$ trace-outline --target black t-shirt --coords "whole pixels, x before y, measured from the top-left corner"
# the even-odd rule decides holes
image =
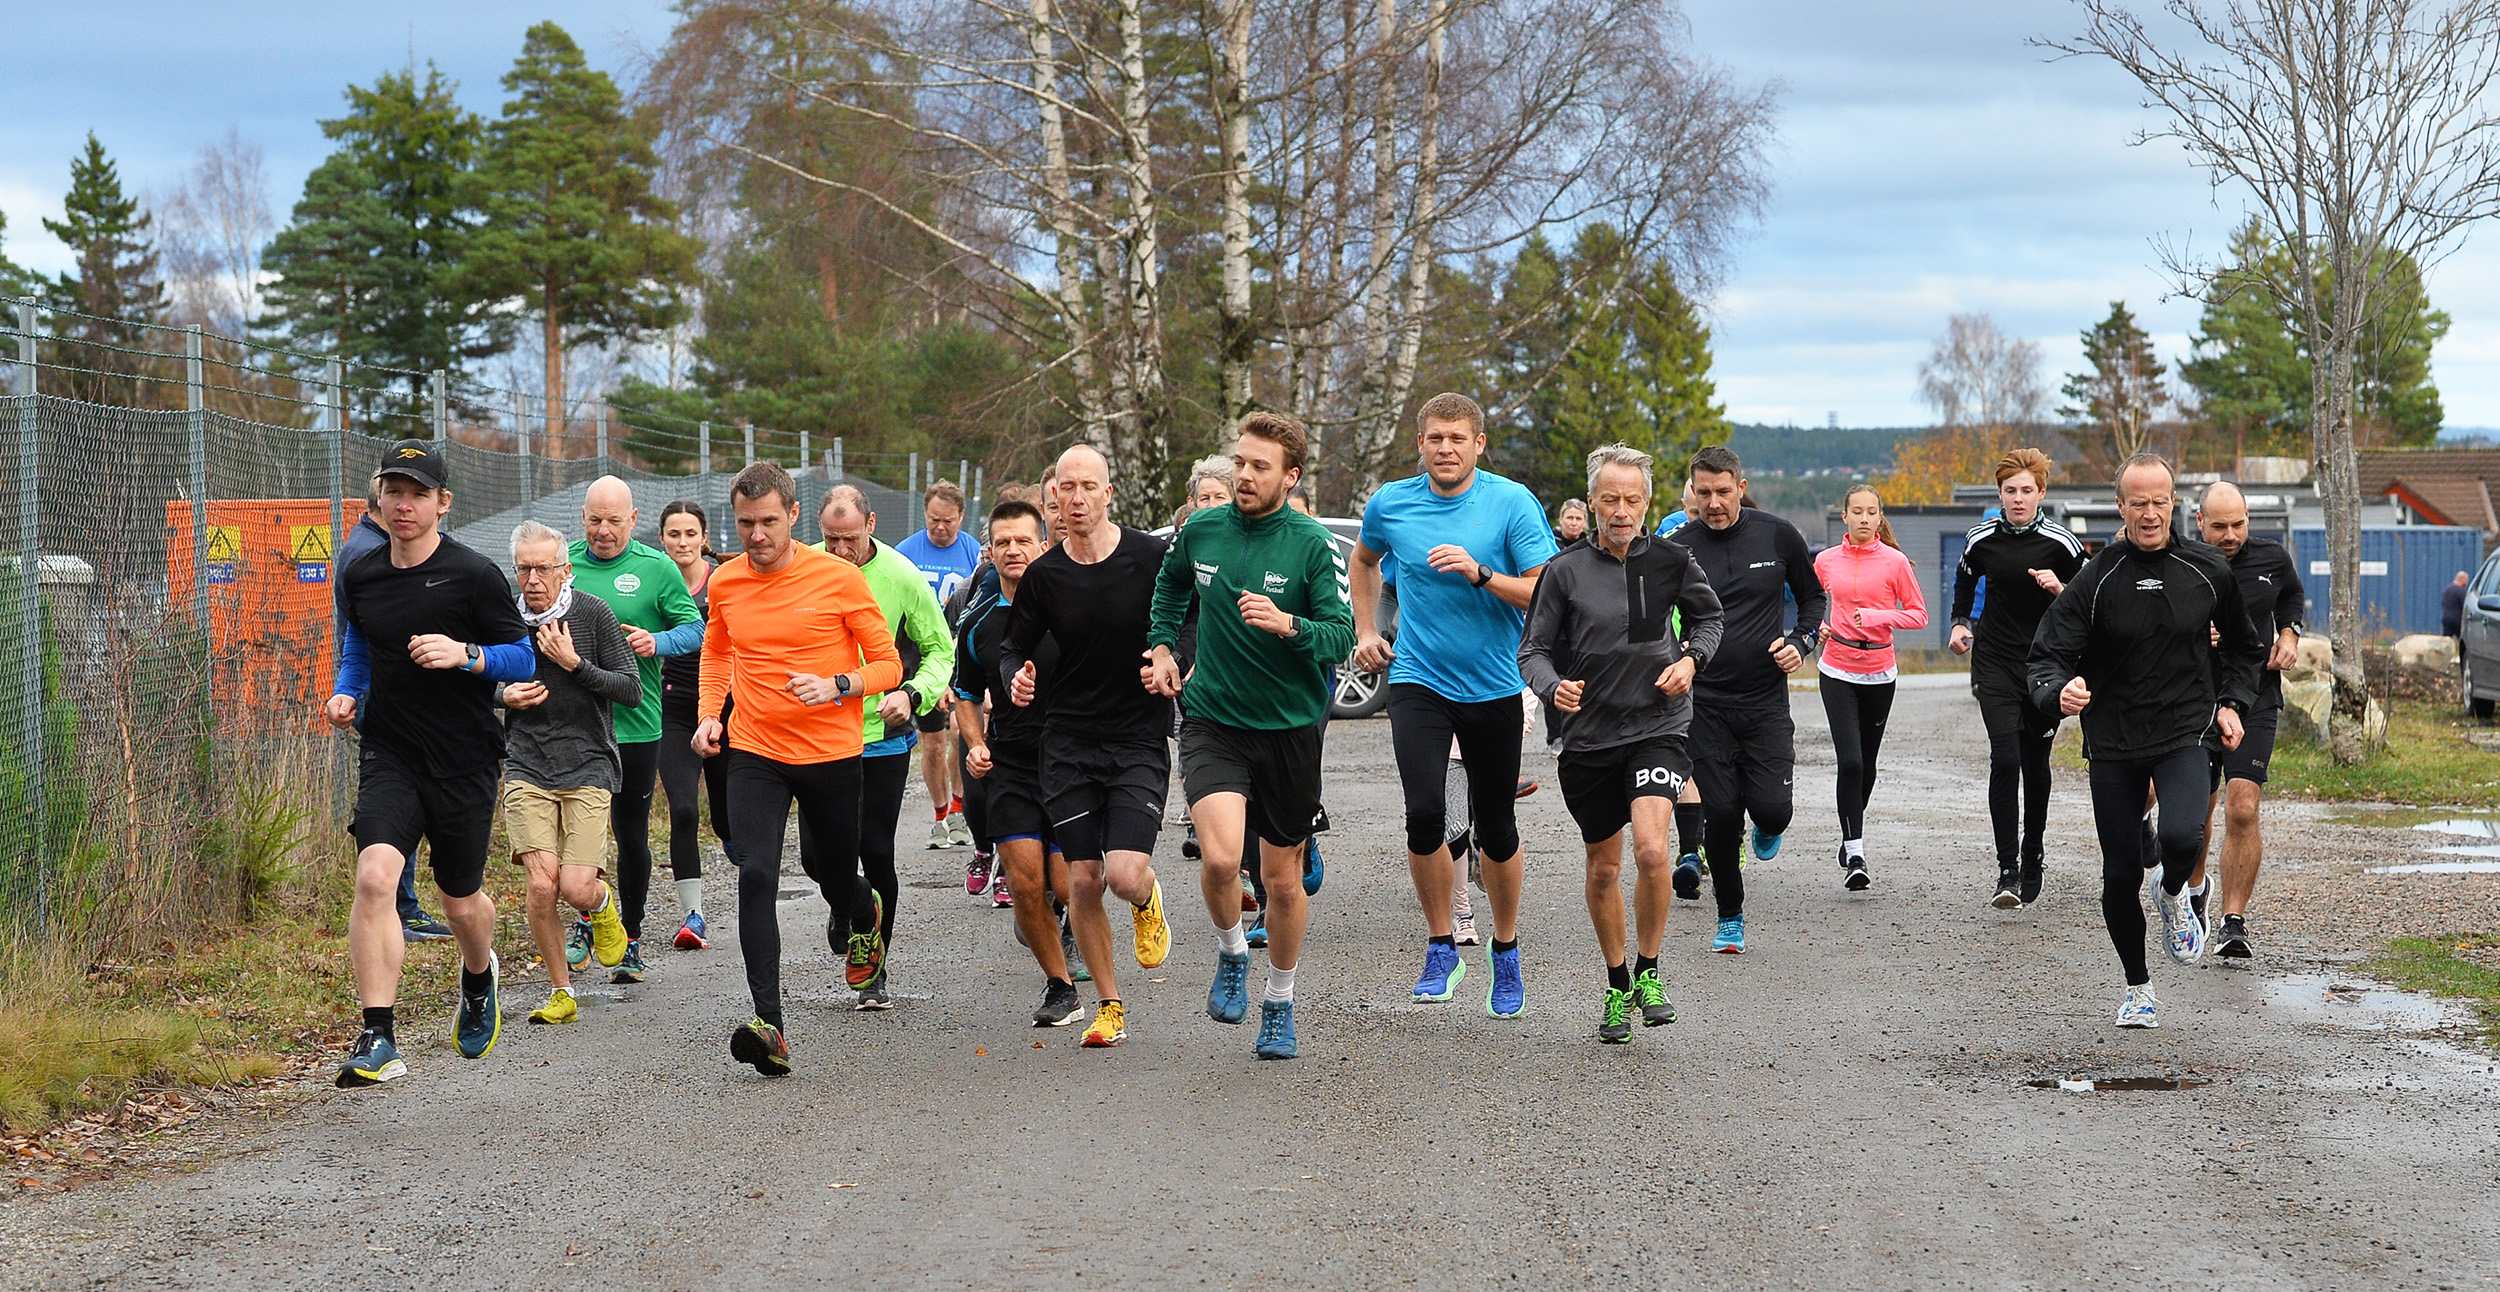
[[[1693,696],[1704,704],[1787,706],[1786,677],[1769,652],[1771,645],[1787,636],[1786,609],[1792,597],[1798,606],[1796,636],[1801,650],[1808,651],[1825,616],[1826,595],[1813,566],[1812,552],[1797,529],[1781,517],[1756,508],[1742,508],[1729,528],[1718,531],[1695,519],[1667,536],[1690,552],[1719,599],[1724,618],[1720,644],[1695,680]]]
[[[435,776],[459,776],[494,767],[504,757],[504,732],[492,706],[493,683],[480,674],[460,669],[425,669],[413,662],[407,645],[416,635],[437,634],[482,646],[519,643],[531,634],[518,612],[512,588],[499,566],[446,535],[426,562],[405,569],[393,565],[388,543],[353,560],[342,573],[344,614],[365,639],[371,678],[361,736],[366,743],[391,751]]]
[[[957,631],[956,668],[952,684],[958,696],[977,703],[986,698],[991,705],[988,738],[992,746],[1037,750],[1048,708],[1046,697],[1038,685],[1033,704],[1019,708],[1013,702],[1006,682],[1011,673],[1000,668],[1011,604],[1001,599],[999,587],[992,582],[964,606]],[[1045,636],[1032,654],[1039,674],[1048,675],[1057,669],[1058,649],[1054,639]]]
[[[1170,723],[1170,700],[1147,691],[1141,683],[1155,586],[1167,544],[1145,531],[1121,526],[1119,542],[1107,558],[1091,565],[1077,563],[1061,545],[1043,554],[1026,569],[1009,614],[999,671],[1009,677],[1035,654],[1044,634],[1056,640],[1060,656],[1040,664],[1037,693],[1048,701],[1047,729],[1055,733],[1131,740],[1162,737]]]

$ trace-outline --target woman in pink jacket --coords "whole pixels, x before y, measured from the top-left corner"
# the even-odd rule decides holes
[[[1840,858],[1845,889],[1863,892],[1870,884],[1863,848],[1863,812],[1876,778],[1878,752],[1894,695],[1897,672],[1893,633],[1926,627],[1928,615],[1912,563],[1898,548],[1875,489],[1862,483],[1851,488],[1843,498],[1844,540],[1816,556],[1816,574],[1829,595],[1828,623],[1824,624],[1819,683],[1837,755],[1837,801],[1843,839]]]

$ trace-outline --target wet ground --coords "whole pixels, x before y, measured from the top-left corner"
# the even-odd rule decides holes
[[[2471,841],[2304,807],[2268,809],[2272,854],[2255,911],[2261,956],[2249,966],[2155,964],[2163,1027],[2123,1034],[2080,785],[2059,787],[2045,900],[2017,913],[1989,909],[1983,744],[1968,696],[1946,679],[1904,685],[1869,822],[1875,890],[1840,892],[1820,703],[1798,692],[1800,816],[1777,860],[1749,864],[1753,952],[1710,955],[1708,911],[1677,905],[1663,967],[1682,1019],[1616,1048],[1594,1042],[1600,969],[1582,908],[1577,841],[1541,754],[1529,760],[1548,787],[1521,806],[1531,870],[1523,925],[1532,1005],[1524,1019],[1488,1019],[1474,973],[1452,1005],[1407,1004],[1423,934],[1399,857],[1400,811],[1383,722],[1342,724],[1331,733],[1329,870],[1298,985],[1304,1058],[1255,1063],[1249,1033],[1202,1017],[1213,944],[1173,831],[1160,854],[1177,949],[1159,971],[1126,970],[1132,1041],[1107,1052],[1025,1024],[1040,984],[1006,917],[961,892],[962,854],[910,851],[890,1015],[853,1014],[814,929],[823,910],[801,880],[784,906],[796,1076],[769,1083],[726,1061],[722,1039],[745,1014],[735,947],[659,958],[645,987],[600,991],[581,1024],[551,1032],[513,1026],[488,1060],[463,1063],[439,1037],[414,1038],[411,1079],[374,1092],[317,1092],[206,1170],[18,1199],[0,1210],[0,1283],[12,1287],[1054,1287],[1293,1286],[2500,1288],[2500,1059],[2461,1047],[2448,1007],[2377,988],[2347,965],[2380,934],[2492,927],[2493,876],[2371,873],[2377,867],[2463,859],[2424,850]]]

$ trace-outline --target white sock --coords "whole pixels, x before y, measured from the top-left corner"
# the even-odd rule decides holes
[[[2187,896],[2194,897],[2204,897],[2208,890],[2208,882],[2201,882],[2184,890]]]
[[[1863,860],[1864,851],[1862,838],[1844,840],[1842,846],[1844,855],[1850,858]]]
[[[681,907],[684,911],[692,913],[701,911],[701,878],[674,880],[674,887]]]
[[[1280,969],[1270,965],[1263,999],[1273,1002],[1290,1002],[1293,998],[1294,969]]]
[[[1220,949],[1226,953],[1246,956],[1249,949],[1244,930],[1238,921],[1234,925],[1217,930]]]
[[[609,910],[613,905],[616,899],[614,888],[603,883],[602,887],[603,899],[599,906],[593,908],[592,913]]]

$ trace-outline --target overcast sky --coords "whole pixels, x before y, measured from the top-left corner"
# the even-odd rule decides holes
[[[2071,33],[2079,19],[2068,0],[1960,0],[1871,5],[1859,0],[1686,0],[1696,50],[1743,76],[1782,84],[1773,204],[1761,230],[1740,245],[1710,309],[1720,394],[1737,420],[1866,426],[1924,423],[1932,414],[1915,396],[1915,368],[1954,311],[1985,310],[2047,351],[2051,386],[2081,363],[2077,334],[2121,298],[2139,313],[2166,359],[2184,350],[2197,307],[2161,297],[2170,285],[2154,266],[2156,236],[2218,249],[2239,213],[2235,194],[2214,194],[2174,147],[2128,147],[2130,132],[2153,121],[2124,77],[2104,64],[2047,61],[2025,38]],[[598,65],[623,74],[666,37],[671,15],[655,0],[546,0],[525,10],[477,0],[442,0],[380,18],[368,7],[243,0],[221,5],[120,2],[104,7],[11,5],[8,23],[19,60],[0,81],[0,200],[11,258],[45,272],[65,268],[65,255],[38,222],[57,215],[68,162],[90,128],[107,144],[131,189],[173,186],[198,149],[233,125],[267,150],[274,208],[283,214],[326,149],[315,120],[339,113],[341,88],[416,59],[440,63],[474,109],[492,114],[526,26],[543,17],[563,22]],[[2456,322],[2433,359],[2450,426],[2500,426],[2500,232],[2491,229],[2431,272],[2430,295]]]

